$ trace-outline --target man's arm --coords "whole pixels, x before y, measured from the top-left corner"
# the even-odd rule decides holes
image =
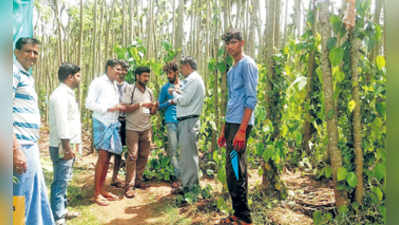
[[[133,112],[140,108],[142,105],[142,103],[137,103],[133,104],[124,104],[126,108],[126,109],[121,112],[123,112],[130,113],[128,112]]]
[[[159,110],[163,110],[167,108],[167,107],[171,105],[170,104],[168,100],[167,99],[167,90],[166,86],[163,86],[160,93],[158,101],[159,103]]]
[[[195,96],[196,91],[199,86],[200,85],[199,80],[196,80],[192,79],[194,80],[189,80],[187,84],[185,84],[184,89],[180,95],[178,92],[174,91],[173,94],[174,97],[173,102],[177,104],[177,105],[184,106],[189,104]]]
[[[71,136],[70,131],[70,125],[67,118],[68,118],[68,104],[60,97],[62,96],[53,96],[50,100],[50,106],[54,111],[55,120],[55,124],[58,136],[61,140],[61,147],[62,147],[64,151],[64,155],[63,160],[67,160],[71,159],[75,157],[75,155],[70,145],[70,140]]]
[[[233,141],[233,146],[239,151],[243,149],[245,145],[246,139],[246,130],[253,111],[257,103],[256,90],[258,78],[258,72],[257,67],[249,63],[244,68],[243,74],[245,89],[244,108],[244,112],[240,126]]]
[[[98,104],[96,100],[97,100],[101,88],[98,83],[97,80],[94,80],[90,85],[88,91],[87,97],[86,100],[86,108],[94,112],[104,113],[108,111],[109,109],[100,104]]]

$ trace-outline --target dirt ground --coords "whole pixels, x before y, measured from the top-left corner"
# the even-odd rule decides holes
[[[170,218],[176,216],[186,216],[190,217],[190,224],[215,224],[222,216],[218,213],[209,213],[205,215],[200,215],[198,211],[190,212],[191,207],[185,207],[179,208],[175,213],[166,213],[169,211],[177,210],[174,204],[176,196],[172,195],[170,184],[165,182],[152,182],[150,187],[145,190],[136,189],[136,196],[132,199],[124,198],[122,189],[115,188],[110,186],[110,181],[112,169],[109,169],[106,184],[108,190],[117,195],[120,196],[120,200],[114,201],[107,206],[98,206],[90,200],[92,196],[94,188],[94,167],[97,157],[96,153],[89,154],[89,146],[88,135],[84,135],[83,139],[84,143],[83,155],[77,159],[74,166],[74,172],[79,175],[74,175],[74,187],[77,193],[71,207],[79,207],[79,204],[88,206],[89,214],[93,215],[100,224],[109,225],[129,225],[174,224],[175,218]],[[334,206],[334,194],[331,188],[327,185],[315,181],[299,172],[292,172],[285,169],[282,178],[288,190],[288,198],[280,202],[274,207],[268,211],[267,215],[273,224],[290,225],[304,225],[313,224],[311,217],[313,211],[321,207]],[[44,171],[51,173],[52,169],[48,151],[48,129],[43,127],[40,143],[42,162]],[[250,172],[249,182],[250,190],[255,190],[255,185],[259,185],[261,179],[255,170]],[[212,185],[213,190],[221,190],[221,185],[214,180],[203,178],[200,182],[203,187],[208,184]]]

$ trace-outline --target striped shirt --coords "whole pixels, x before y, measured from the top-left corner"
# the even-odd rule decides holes
[[[12,114],[13,118],[13,131],[17,139],[19,144],[23,145],[36,144],[39,138],[40,118],[40,112],[38,106],[38,98],[34,88],[34,80],[31,74],[25,70],[19,62],[16,59],[13,68],[13,110]]]

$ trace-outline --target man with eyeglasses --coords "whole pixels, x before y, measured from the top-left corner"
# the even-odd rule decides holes
[[[110,205],[108,201],[113,201],[118,199],[118,197],[104,189],[104,185],[109,164],[111,153],[117,154],[121,154],[122,148],[119,132],[120,124],[118,120],[119,112],[124,110],[126,108],[119,103],[119,92],[117,86],[116,81],[122,70],[122,66],[119,60],[111,59],[107,61],[105,68],[106,73],[92,81],[89,87],[86,102],[86,108],[93,111],[93,135],[94,145],[98,153],[98,158],[95,170],[95,185],[94,202],[102,206]]]

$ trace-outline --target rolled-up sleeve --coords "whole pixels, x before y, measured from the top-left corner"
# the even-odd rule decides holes
[[[88,94],[86,99],[86,103],[85,104],[86,108],[94,112],[104,113],[107,112],[108,109],[102,105],[97,103],[97,99],[99,94],[99,89],[100,91],[101,87],[99,87],[99,83],[95,81],[93,81],[90,85],[88,90]]]
[[[256,66],[250,63],[249,63],[243,68],[244,82],[245,87],[244,106],[245,108],[249,108],[253,111],[257,103],[257,89],[256,91],[258,80],[258,70]]]

